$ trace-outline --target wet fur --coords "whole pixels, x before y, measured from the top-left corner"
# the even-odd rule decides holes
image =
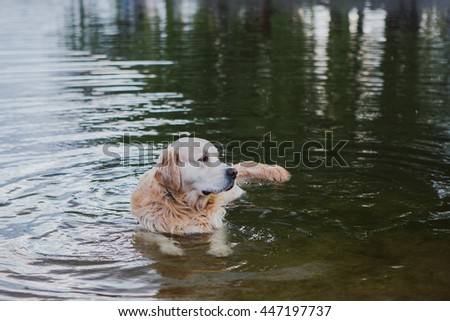
[[[200,197],[195,200],[190,199],[186,194],[180,194],[174,191],[170,191],[155,178],[159,174],[154,171],[149,171],[143,175],[132,197],[131,204],[133,213],[138,219],[141,225],[151,232],[174,234],[179,235],[197,233],[207,233],[219,228],[222,226],[222,220],[226,210],[221,206],[216,194]]]
[[[236,182],[231,190],[209,195],[200,195],[183,191],[183,178],[178,165],[179,158],[174,149],[168,148],[160,157],[158,166],[142,175],[131,199],[131,206],[132,212],[137,218],[142,226],[151,232],[162,234],[185,235],[196,233],[211,233],[221,229],[223,225],[223,220],[226,212],[225,207],[228,203],[238,198],[243,194],[243,190],[237,184],[246,180],[264,180],[278,182],[284,182],[290,179],[290,174],[283,168],[279,166],[274,166],[253,162],[244,162],[232,166],[238,170]],[[224,245],[224,237],[219,237],[223,232],[211,237],[211,254],[218,256],[228,256],[231,250]],[[159,244],[162,251],[173,255],[181,255],[182,251],[173,243],[161,242],[165,237],[155,235],[151,237]]]

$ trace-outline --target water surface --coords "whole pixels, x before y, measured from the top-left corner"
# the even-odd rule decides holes
[[[450,300],[450,171],[449,55],[450,51],[449,5],[447,1],[343,1],[338,4],[316,1],[59,1],[21,2],[4,0],[0,12],[0,247],[0,299],[98,299],[337,300]],[[285,185],[252,184],[243,187],[249,192],[228,209],[228,238],[235,254],[225,259],[208,256],[205,239],[197,236],[179,240],[187,255],[183,257],[166,257],[149,244],[129,210],[129,197],[140,175],[151,166],[165,142],[180,134],[192,134],[222,143],[264,140],[268,132],[276,142],[291,141],[297,151],[308,141],[324,142],[326,132],[332,132],[334,141],[348,140],[341,154],[348,166],[308,168],[303,165],[290,169],[293,179]],[[283,163],[287,158],[258,149],[262,161]],[[246,159],[249,155],[237,153],[232,160]],[[230,157],[234,145],[223,147]]]

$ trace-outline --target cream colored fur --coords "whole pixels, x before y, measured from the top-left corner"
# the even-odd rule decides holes
[[[234,168],[238,171],[236,180],[239,182],[243,180],[265,180],[277,182],[284,182],[290,179],[290,175],[284,168],[252,162],[244,162],[231,167],[218,161],[218,151],[212,144],[205,140],[197,138],[184,138],[173,143],[160,157],[158,161],[158,166],[144,173],[140,179],[131,199],[131,211],[149,232],[182,235],[197,233],[210,233],[222,229],[224,216],[226,212],[225,207],[228,203],[238,198],[243,194],[243,190],[234,182],[234,178],[226,175],[230,168]],[[212,236],[210,254],[218,256],[226,256],[231,252],[223,247],[218,240],[223,238]],[[161,244],[161,236],[155,237],[158,241],[161,250],[174,255],[182,254],[174,244]],[[191,148],[175,148],[176,144],[182,142],[196,144]],[[207,159],[208,163],[198,160],[203,158]]]

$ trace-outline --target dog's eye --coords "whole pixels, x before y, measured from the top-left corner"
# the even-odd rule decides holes
[[[206,156],[204,156],[197,160],[200,162],[208,162],[208,156],[204,155]]]

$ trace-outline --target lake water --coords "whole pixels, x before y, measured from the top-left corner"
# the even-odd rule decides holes
[[[321,300],[450,300],[450,20],[449,1],[339,1],[332,6],[326,1],[3,1],[0,15],[0,299],[94,299]],[[341,153],[344,163],[328,158],[325,165],[322,151],[313,148],[308,162],[291,166],[292,180],[285,185],[251,184],[244,186],[248,193],[227,209],[228,240],[235,253],[228,258],[215,258],[206,254],[208,246],[199,235],[178,240],[187,253],[182,257],[163,256],[148,241],[129,211],[129,197],[140,175],[149,168],[165,143],[178,135],[195,135],[223,144],[228,161],[239,161],[255,155],[255,149],[232,153],[237,142],[263,142],[269,138],[274,142],[294,145],[285,155],[266,148],[256,149],[261,161],[283,164],[307,142],[325,146],[325,135],[333,134],[333,145],[348,140]]]

